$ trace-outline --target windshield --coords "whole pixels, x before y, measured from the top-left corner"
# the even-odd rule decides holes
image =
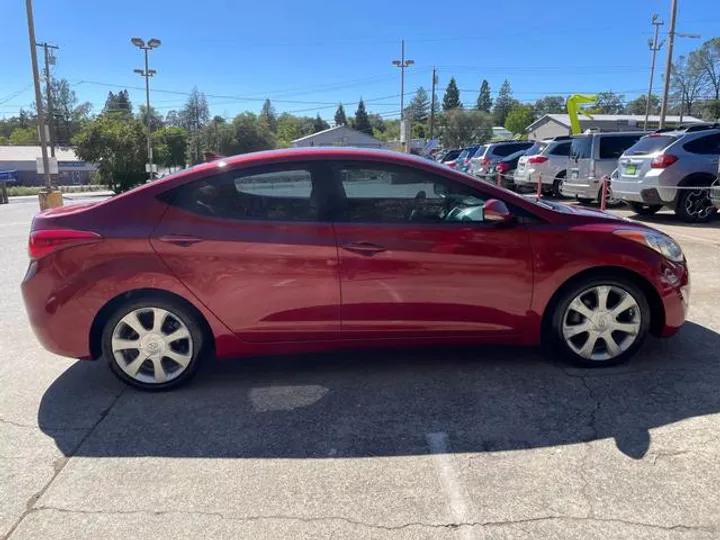
[[[625,155],[633,156],[636,155],[648,155],[664,149],[677,140],[677,137],[666,135],[650,135],[641,139],[625,151]]]

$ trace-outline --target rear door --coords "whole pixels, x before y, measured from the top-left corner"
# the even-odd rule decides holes
[[[187,184],[175,190],[167,201],[170,206],[151,238],[152,245],[176,276],[237,335],[247,341],[309,340],[334,338],[338,331],[340,298],[337,246],[331,222],[326,220],[331,178],[323,166],[312,163],[291,163],[231,171]]]
[[[347,161],[337,163],[336,168],[346,195],[345,201],[338,210],[335,225],[338,242],[342,291],[341,337],[349,339],[374,338],[409,338],[460,336],[487,337],[522,333],[531,299],[532,287],[531,252],[529,234],[523,224],[507,227],[484,222],[482,205],[488,197],[480,191],[445,177],[403,165]]]

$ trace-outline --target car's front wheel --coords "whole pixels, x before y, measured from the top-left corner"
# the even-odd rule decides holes
[[[139,389],[154,391],[174,388],[188,381],[197,370],[203,351],[204,334],[196,314],[179,302],[163,297],[150,297],[132,300],[119,307],[107,320],[102,335],[102,349],[111,369],[120,379]]]
[[[556,304],[552,320],[552,329],[554,341],[568,359],[578,364],[591,367],[616,365],[629,359],[640,347],[648,332],[650,320],[650,309],[646,298],[642,291],[630,281],[612,278],[594,278],[568,288]]]

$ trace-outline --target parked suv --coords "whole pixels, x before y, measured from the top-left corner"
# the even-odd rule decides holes
[[[538,142],[536,151],[532,152],[533,146],[519,160],[514,176],[515,185],[519,191],[536,190],[538,179],[542,178],[543,191],[552,191],[553,195],[560,196],[560,190],[567,172],[568,160],[571,144],[571,137],[565,136],[552,139],[547,139]]]
[[[535,144],[530,141],[503,141],[501,142],[489,143],[477,151],[470,161],[468,172],[474,176],[482,178],[489,178],[491,173],[490,168],[495,165],[504,158],[521,150],[526,150]]]
[[[576,198],[581,202],[588,203],[600,199],[602,186],[601,182],[604,175],[609,177],[618,165],[618,160],[625,150],[634,145],[646,132],[598,132],[579,135],[573,138],[571,144],[567,177],[561,187],[562,195]]]
[[[471,158],[478,152],[482,151],[484,147],[479,145],[475,145],[463,149],[457,159],[457,165],[455,169],[462,172],[467,172],[470,165]]]
[[[695,124],[677,130],[657,132],[643,138],[625,152],[619,161],[619,178],[611,183],[615,196],[627,202],[637,213],[647,215],[655,213],[664,206],[671,207],[684,222],[704,222],[709,220],[717,210],[711,201],[709,188],[716,179],[720,154],[720,124]],[[681,189],[695,187],[706,189]]]

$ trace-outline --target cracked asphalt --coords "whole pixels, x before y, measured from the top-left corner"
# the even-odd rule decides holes
[[[35,202],[16,202],[0,207],[0,469],[0,539],[195,539],[199,538],[306,539],[720,539],[720,321],[720,220],[706,226],[680,226],[669,212],[651,218],[653,224],[675,236],[686,252],[693,275],[690,320],[678,336],[666,341],[650,340],[630,365],[602,370],[579,370],[533,350],[510,348],[463,348],[313,355],[241,361],[208,366],[188,389],[157,395],[139,393],[118,383],[102,363],[77,362],[46,353],[34,338],[25,317],[18,286],[26,267],[25,244]]]

